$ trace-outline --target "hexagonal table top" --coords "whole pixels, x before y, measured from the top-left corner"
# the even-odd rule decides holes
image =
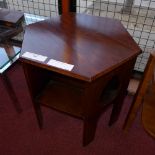
[[[33,64],[37,66],[38,65],[42,67],[62,74],[80,79],[87,81],[91,81],[115,69],[129,60],[135,58],[141,51],[141,50],[123,26],[120,21],[112,19],[101,17],[97,17],[88,15],[80,14],[68,13],[70,14],[64,14],[60,16],[53,17],[50,19],[35,23],[30,25],[26,27],[22,48],[21,57],[22,61]],[[75,66],[70,71],[58,66],[52,66],[48,63],[51,58],[55,60],[59,63],[66,63]],[[22,56],[27,52],[47,57],[45,61],[42,61],[28,57]]]

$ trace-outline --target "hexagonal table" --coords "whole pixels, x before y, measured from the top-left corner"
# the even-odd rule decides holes
[[[137,55],[142,51],[140,49],[126,30],[118,20],[111,19],[86,15],[69,13],[54,17],[50,19],[29,25],[26,29],[22,48],[21,59],[36,113],[40,127],[42,127],[42,116],[40,108],[41,104],[45,105],[57,110],[82,119],[84,122],[83,141],[83,145],[86,145],[93,140],[98,119],[101,113],[104,112],[109,105],[114,105],[109,123],[111,126],[118,118],[129,81],[135,62]]]

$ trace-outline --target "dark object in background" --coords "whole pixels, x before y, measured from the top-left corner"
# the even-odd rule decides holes
[[[70,5],[69,8],[69,12],[76,12],[76,0],[69,0]],[[58,0],[58,4],[59,14],[62,14],[63,10],[62,12],[62,1],[64,0]],[[66,1],[67,0],[65,0],[65,1]]]

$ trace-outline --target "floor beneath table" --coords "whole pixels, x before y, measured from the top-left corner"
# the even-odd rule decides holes
[[[22,69],[20,65],[16,64],[8,73],[10,77],[17,94],[18,94],[19,100],[24,111],[20,115],[16,112],[10,100],[8,95],[3,86],[2,82],[0,80],[0,95],[1,93],[0,102],[0,154],[5,155],[71,155],[73,154],[80,155],[135,155],[139,154],[142,155],[154,155],[155,140],[148,135],[144,130],[140,122],[140,111],[132,127],[128,133],[124,133],[122,129],[123,123],[129,108],[133,96],[127,96],[122,110],[120,118],[116,124],[112,127],[108,127],[108,122],[111,110],[110,109],[100,118],[96,132],[96,136],[94,140],[91,144],[86,147],[82,147],[82,121],[47,108],[42,108],[43,110],[45,120],[44,125],[44,129],[40,130],[38,127],[34,112],[30,98]]]

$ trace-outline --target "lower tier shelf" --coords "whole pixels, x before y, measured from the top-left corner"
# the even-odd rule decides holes
[[[69,86],[56,82],[52,82],[52,81],[48,83],[48,84],[45,88],[36,99],[36,102],[40,104],[48,106],[57,110],[63,112],[73,115],[77,117],[82,117],[83,109],[82,110],[82,105],[81,101],[82,91],[77,89],[78,88],[71,87],[73,86]]]

